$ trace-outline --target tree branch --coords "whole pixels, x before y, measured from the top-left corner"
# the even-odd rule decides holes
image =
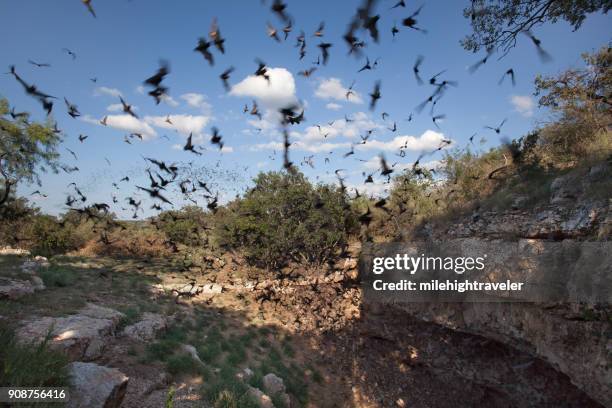
[[[0,206],[2,206],[8,199],[10,192],[11,186],[14,184],[10,179],[2,166],[2,161],[4,158],[5,154],[1,156],[0,157],[0,173],[3,177],[5,179],[4,184],[4,191],[2,195],[2,197],[0,197]]]

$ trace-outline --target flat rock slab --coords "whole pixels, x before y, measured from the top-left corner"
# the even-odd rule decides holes
[[[157,314],[146,312],[142,314],[142,320],[124,328],[122,335],[123,335],[137,341],[148,341],[152,340],[156,337],[158,332],[165,330],[168,326],[168,321],[169,319],[164,316]]]
[[[76,362],[69,364],[69,371],[71,379],[71,389],[67,406],[69,408],[118,408],[121,404],[125,395],[129,378],[120,371],[116,369],[98,365],[93,363]]]
[[[24,249],[8,247],[4,247],[0,248],[0,255],[13,255],[24,256],[28,256],[30,255],[30,251]]]
[[[17,330],[17,338],[23,343],[40,343],[50,334],[50,346],[55,349],[64,350],[72,360],[82,359],[91,360],[100,356],[104,347],[106,338],[112,335],[116,326],[123,314],[114,310],[91,304],[89,304],[77,314],[64,317],[44,317],[34,320],[27,321],[24,325]]]
[[[22,297],[26,295],[32,294],[35,292],[35,288],[30,281],[21,280],[7,279],[0,278],[0,299],[6,299],[15,300]]]

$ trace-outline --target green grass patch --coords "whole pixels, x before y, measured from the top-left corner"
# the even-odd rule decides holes
[[[118,308],[124,315],[119,322],[117,330],[120,330],[128,326],[137,322],[141,314],[137,307],[130,306],[125,308]]]
[[[21,345],[16,341],[13,331],[7,327],[0,327],[0,386],[27,387],[54,387],[67,386],[69,379],[67,369],[68,359],[64,354],[49,349],[48,344],[49,338],[36,345]]]
[[[283,361],[282,355],[276,348],[272,347],[268,352],[265,359],[261,362],[259,366],[255,371],[255,375],[252,382],[259,382],[256,376],[262,377],[269,373],[273,373],[283,379],[287,392],[295,397],[301,406],[306,406],[308,399],[308,385],[304,379],[304,370],[296,364],[286,365]]]
[[[235,369],[225,365],[218,374],[209,379],[202,388],[202,394],[204,398],[216,408],[254,408],[259,406],[249,394],[247,385],[237,378]]]
[[[169,373],[173,375],[184,374],[201,374],[202,365],[192,358],[194,357],[187,354],[181,354],[177,355],[172,355],[166,359],[166,368]]]
[[[47,287],[65,287],[73,285],[77,280],[78,277],[76,272],[72,269],[61,266],[56,265],[52,265],[47,268],[41,268],[39,274],[42,279],[44,283]]]

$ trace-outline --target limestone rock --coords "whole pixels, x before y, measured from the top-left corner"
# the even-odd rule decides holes
[[[64,350],[72,360],[91,360],[101,356],[107,337],[114,335],[114,330],[122,314],[114,310],[94,305],[88,304],[80,313],[63,317],[47,317],[26,321],[16,332],[18,340],[23,343],[40,343],[50,334],[50,346],[55,349]]]
[[[273,395],[283,393],[285,394],[286,388],[282,379],[274,374],[270,373],[263,377],[263,386],[265,391],[269,394]]]
[[[67,408],[118,408],[121,404],[125,395],[129,378],[117,369],[101,366],[93,363],[76,362],[69,364],[69,371],[71,379],[71,386],[69,402],[67,404]]]
[[[0,299],[6,298],[12,300],[14,300],[26,295],[34,293],[35,288],[30,281],[19,280],[0,278]]]
[[[187,344],[182,344],[181,347],[181,351],[182,351],[189,355],[197,362],[201,364],[204,364],[201,360],[195,347],[191,345]]]
[[[250,386],[248,392],[258,404],[261,408],[274,408],[273,402],[272,401],[270,397],[257,388],[251,387]]]
[[[158,332],[165,330],[168,326],[168,319],[162,315],[146,312],[145,312],[140,321],[128,326],[124,328],[122,335],[126,336],[134,340],[141,341],[149,341],[154,339]]]
[[[14,248],[7,246],[0,248],[0,255],[13,255],[24,256],[28,256],[30,255],[30,251],[23,249],[18,248]]]

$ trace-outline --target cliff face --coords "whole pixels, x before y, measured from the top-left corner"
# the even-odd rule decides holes
[[[477,334],[500,341],[548,361],[557,369],[567,375],[574,384],[605,406],[612,406],[612,375],[610,339],[612,330],[610,302],[596,303],[585,297],[575,296],[569,284],[569,298],[583,300],[575,303],[560,302],[550,303],[520,302],[516,303],[403,303],[398,306],[414,316],[457,330]],[[470,241],[472,246],[490,247],[493,240],[515,241],[517,245],[558,244],[559,257],[565,245],[582,241],[603,241],[608,245],[612,228],[612,167],[609,161],[588,168],[569,172],[551,181],[548,199],[527,208],[521,204],[530,197],[515,197],[512,209],[505,211],[478,211],[443,225],[425,224],[422,235],[433,241]],[[603,267],[594,272],[590,284],[610,287],[612,276],[612,263],[608,255],[601,260]],[[589,270],[576,271],[588,278]],[[506,245],[507,250],[511,251],[512,245]]]

